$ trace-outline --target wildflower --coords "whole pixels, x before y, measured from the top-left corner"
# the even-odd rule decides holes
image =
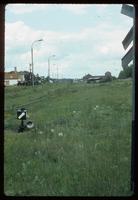
[[[58,132],[58,136],[63,136],[63,133],[61,131],[59,134]]]
[[[36,152],[40,155],[41,152],[40,151]]]
[[[40,151],[36,151],[35,154],[36,155],[40,155]]]
[[[37,175],[36,175],[34,179],[34,181],[40,180],[39,179]]]
[[[96,150],[98,144],[99,146],[99,143],[96,143],[94,147],[94,150]]]
[[[83,144],[79,144],[79,148],[83,148]]]
[[[99,107],[97,104],[94,108],[94,110],[97,110]]]
[[[73,113],[75,114],[76,112],[74,109]]]
[[[20,176],[20,173],[18,171],[17,176]]]
[[[29,161],[31,160],[27,161],[27,165],[28,164],[32,163]]]
[[[54,131],[54,129],[51,129],[52,134]]]
[[[22,166],[24,168],[26,168],[26,165],[23,161]]]
[[[43,132],[41,131],[39,131],[39,134],[43,134]]]

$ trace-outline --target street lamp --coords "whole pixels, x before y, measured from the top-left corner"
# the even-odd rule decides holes
[[[51,55],[50,57],[49,55],[48,62],[48,82],[50,79],[50,60],[51,58],[57,56],[55,55]]]
[[[34,87],[34,68],[33,55],[33,47],[34,43],[39,42],[44,40],[42,39],[38,39],[40,40],[36,40],[32,43],[31,48],[31,57],[32,65],[31,63],[32,67],[32,84]]]

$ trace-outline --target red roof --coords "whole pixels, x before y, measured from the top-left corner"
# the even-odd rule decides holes
[[[10,79],[11,80],[18,79],[18,73],[16,72],[5,72],[5,79]]]

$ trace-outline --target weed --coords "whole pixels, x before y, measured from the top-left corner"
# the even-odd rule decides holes
[[[130,187],[131,135],[131,111],[132,107],[131,94],[131,80],[123,81],[116,80],[110,83],[94,84],[85,84],[81,83],[75,84],[52,84],[40,86],[30,87],[10,87],[5,89],[5,123],[4,156],[4,187],[6,195],[17,196],[31,196],[35,195],[42,196],[125,196],[131,194]],[[17,132],[20,121],[16,119],[16,109],[8,110],[13,106],[26,104],[34,98],[41,100],[26,106],[28,114],[35,125],[33,129],[19,134]],[[12,98],[16,94],[16,98]]]

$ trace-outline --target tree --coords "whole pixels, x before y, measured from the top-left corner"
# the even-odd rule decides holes
[[[118,77],[112,76],[112,80],[116,80],[117,78]]]
[[[105,76],[100,80],[101,84],[103,82],[108,82],[112,81],[112,77],[111,72],[107,71],[105,74]]]
[[[133,65],[131,65],[127,67],[126,66],[124,70],[120,71],[118,78],[121,79],[129,78],[132,77]]]
[[[131,65],[126,68],[124,70],[127,78],[132,77],[132,75],[133,65]]]
[[[118,78],[119,79],[125,79],[125,71],[123,70],[124,71],[120,71]]]
[[[112,77],[111,72],[107,71],[105,74],[105,81],[107,82],[112,80]]]

